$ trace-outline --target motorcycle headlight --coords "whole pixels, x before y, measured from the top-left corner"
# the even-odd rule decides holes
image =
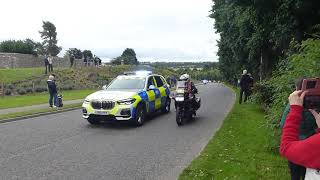
[[[132,104],[137,100],[133,98],[128,98],[130,99],[126,99],[118,101],[116,102],[120,105],[131,105]]]
[[[183,97],[180,96],[178,97],[177,97],[174,99],[178,102],[180,102],[184,101],[184,97],[182,96]]]

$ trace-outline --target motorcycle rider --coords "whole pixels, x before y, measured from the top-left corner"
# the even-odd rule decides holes
[[[184,74],[182,75],[181,75],[179,80],[181,81],[185,81],[186,85],[185,83],[186,86],[185,86],[187,90],[188,96],[188,97],[191,101],[193,107],[195,107],[197,102],[196,103],[196,99],[195,94],[199,92],[198,91],[194,84],[191,80],[189,75],[188,74]],[[176,104],[175,102],[175,106],[176,108]]]

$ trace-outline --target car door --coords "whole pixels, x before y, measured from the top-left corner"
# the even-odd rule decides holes
[[[160,76],[155,76],[155,80],[157,85],[156,98],[156,108],[159,109],[164,106],[166,105],[167,97],[167,92],[164,81],[162,79]]]
[[[147,87],[147,91],[148,99],[147,106],[148,112],[154,112],[156,109],[156,92],[155,92],[157,88],[156,88],[156,84],[153,76],[151,76],[148,78]],[[149,88],[152,84],[156,89],[150,89]]]

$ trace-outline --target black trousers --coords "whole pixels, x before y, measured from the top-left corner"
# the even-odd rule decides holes
[[[46,64],[45,67],[45,74],[49,73],[48,72],[49,64]]]
[[[305,179],[306,169],[305,167],[295,164],[289,161],[288,160],[288,165],[290,170],[291,180],[303,180]]]
[[[49,64],[49,72],[53,72],[53,65],[51,64]]]
[[[242,88],[240,89],[240,93],[239,104],[243,103],[242,102],[243,96],[244,93],[244,102],[246,102],[249,94],[249,89],[247,88]]]

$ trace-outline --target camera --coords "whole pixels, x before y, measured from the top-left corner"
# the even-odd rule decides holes
[[[312,78],[308,79],[303,79],[302,83],[301,90],[306,91],[307,91],[304,99],[304,103],[303,107],[306,109],[315,109],[319,110],[320,108],[320,78]]]

